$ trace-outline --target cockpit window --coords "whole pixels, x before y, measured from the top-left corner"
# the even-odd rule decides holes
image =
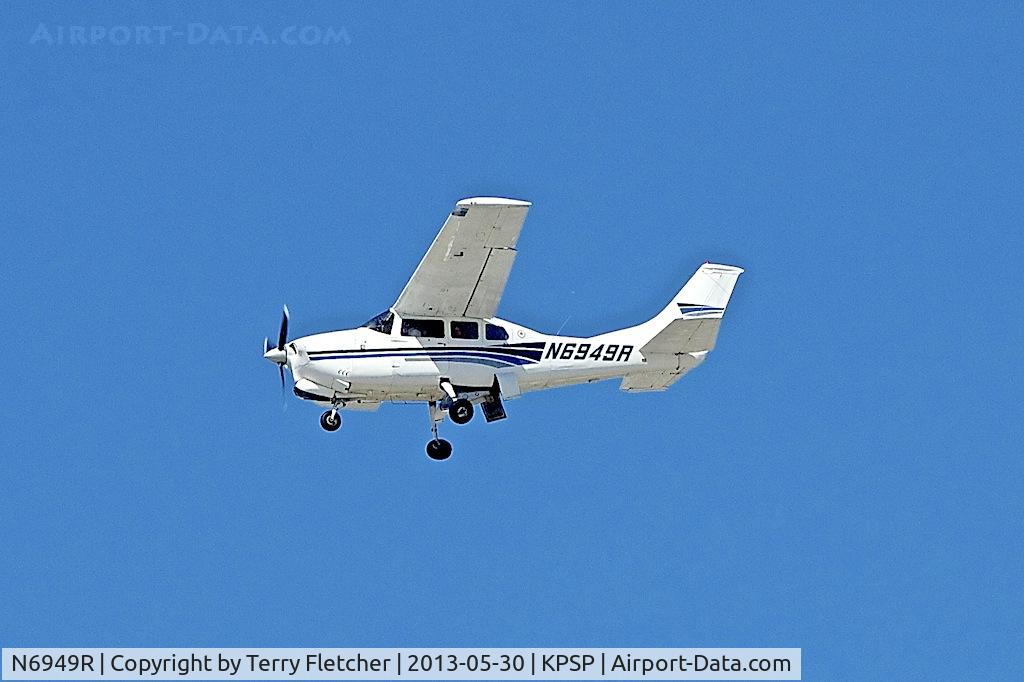
[[[502,327],[498,325],[487,323],[485,334],[487,340],[502,341],[507,340],[509,337],[507,331]]]
[[[402,321],[402,327],[401,332],[403,336],[419,337],[440,338],[444,338],[444,324],[443,320],[435,319],[412,319],[404,318]]]
[[[394,316],[391,311],[385,311],[365,323],[361,326],[377,332],[390,335],[393,326]]]

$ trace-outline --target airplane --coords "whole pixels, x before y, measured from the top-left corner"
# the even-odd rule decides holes
[[[342,426],[341,410],[376,410],[383,402],[428,404],[432,435],[425,452],[434,461],[449,459],[453,445],[438,436],[438,425],[447,417],[457,425],[470,422],[478,405],[487,423],[506,418],[504,402],[538,390],[618,378],[626,392],[663,391],[702,362],[714,347],[725,310],[742,268],[706,261],[659,314],[638,325],[585,338],[542,333],[494,316],[517,252],[515,247],[531,202],[497,197],[478,197],[459,200],[393,306],[356,328],[310,335],[288,341],[289,310],[285,305],[276,346],[264,338],[264,357],[278,366],[283,390],[285,385],[285,366],[291,372],[294,396],[326,408],[319,419],[323,430],[334,432]]]

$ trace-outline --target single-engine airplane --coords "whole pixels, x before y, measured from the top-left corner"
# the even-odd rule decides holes
[[[477,404],[487,422],[506,418],[503,401],[538,390],[621,377],[621,389],[629,392],[662,391],[699,364],[714,347],[723,315],[742,268],[708,262],[703,264],[662,311],[642,324],[589,337],[575,337],[546,334],[494,317],[516,254],[515,246],[531,203],[514,199],[479,197],[459,200],[393,306],[354,329],[320,333],[288,341],[289,312],[285,306],[276,346],[264,340],[264,358],[278,365],[283,388],[285,366],[291,372],[296,397],[326,407],[319,421],[323,429],[334,432],[341,427],[341,410],[376,410],[382,402],[424,402],[428,404],[433,438],[426,445],[427,456],[437,461],[451,457],[452,445],[438,436],[438,425],[446,416],[458,425],[471,421]]]

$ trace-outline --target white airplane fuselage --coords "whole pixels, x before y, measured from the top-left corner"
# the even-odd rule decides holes
[[[443,324],[443,336],[426,337],[403,334],[402,318],[394,313],[390,334],[364,327],[305,336],[289,343],[287,364],[295,380],[296,395],[325,405],[335,401],[354,409],[375,407],[379,402],[410,402],[443,400],[446,396],[440,382],[446,379],[461,392],[486,391],[498,380],[507,399],[535,390],[622,377],[647,362],[625,330],[587,338],[544,334],[498,318],[480,320],[439,318],[430,322]],[[476,327],[478,339],[452,337],[452,321],[464,329]]]

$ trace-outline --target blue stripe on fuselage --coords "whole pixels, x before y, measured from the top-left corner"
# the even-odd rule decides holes
[[[327,358],[336,359],[347,357],[358,358],[427,355],[462,355],[467,354],[511,361],[524,361],[515,364],[540,361],[542,352],[541,348],[520,349],[522,348],[492,347],[475,348],[467,347],[441,347],[431,348],[407,348],[373,349],[322,351],[312,351],[308,353],[311,360]]]
[[[480,364],[488,364],[495,363],[491,366],[501,366],[530,364],[537,361],[531,359],[512,355],[494,354],[472,351],[455,351],[437,352],[437,350],[416,350],[400,351],[383,352],[349,352],[326,355],[310,356],[310,361],[349,359],[360,359],[406,357],[424,357],[432,360],[473,361],[487,361]]]

